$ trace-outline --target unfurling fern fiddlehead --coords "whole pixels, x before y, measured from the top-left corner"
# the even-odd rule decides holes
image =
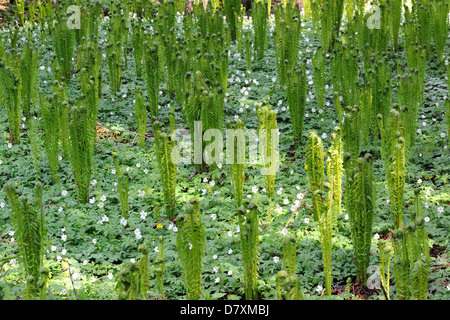
[[[142,255],[141,260],[137,263],[126,263],[119,272],[115,289],[118,295],[117,298],[120,300],[132,300],[145,299],[147,295],[147,291],[149,286],[149,272],[148,249],[146,244],[141,244],[138,248]]]
[[[177,221],[178,231],[176,244],[179,257],[181,261],[184,281],[188,300],[198,300],[201,295],[201,281],[203,266],[203,260],[205,253],[205,232],[203,228],[199,207],[198,199],[192,198],[186,208],[186,214],[177,216]]]
[[[246,300],[256,299],[258,294],[257,289],[257,284],[258,274],[257,269],[259,252],[258,254],[259,241],[258,236],[259,232],[258,227],[258,210],[255,204],[246,199],[244,199],[242,207],[238,208],[238,217],[240,229],[240,234],[242,257],[244,270],[245,288],[245,294]]]
[[[176,159],[173,158],[173,150],[176,144],[174,140],[164,132],[161,132],[161,123],[157,121],[153,121],[153,128],[155,136],[154,152],[155,152],[161,179],[166,210],[167,215],[169,219],[173,220],[176,215],[176,182],[177,166]]]
[[[34,203],[22,196],[20,192],[15,190],[12,183],[6,183],[4,187],[12,208],[10,215],[19,246],[20,254],[22,256],[24,268],[27,275],[26,282],[25,298],[28,300],[45,299],[47,277],[49,272],[43,263],[44,245],[46,238],[46,233],[43,208],[42,195],[42,185],[38,182],[35,187],[35,196]]]
[[[297,275],[290,275],[284,270],[282,270],[277,273],[277,300],[303,300],[304,298],[303,293],[300,288],[300,283],[299,279]]]
[[[417,189],[415,199],[415,216],[408,226],[395,229],[392,234],[394,249],[393,267],[397,288],[397,295],[400,300],[426,300],[427,298],[430,258],[429,254],[430,248],[428,242],[428,234],[424,226],[424,219],[421,206],[419,193]]]

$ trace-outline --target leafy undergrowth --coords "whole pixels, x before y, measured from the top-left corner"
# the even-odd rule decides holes
[[[135,77],[134,61],[131,50],[120,90],[114,97],[110,94],[108,83],[104,83],[98,118],[95,168],[90,189],[90,202],[85,205],[78,204],[69,159],[59,158],[60,185],[52,185],[46,157],[42,156],[39,163],[44,187],[45,218],[48,234],[46,260],[51,271],[47,299],[110,299],[115,297],[115,277],[124,263],[139,258],[138,245],[145,242],[150,249],[149,260],[153,261],[157,256],[159,236],[163,236],[166,261],[164,284],[167,299],[184,299],[185,293],[175,242],[177,229],[174,223],[165,218],[163,210],[159,217],[155,208],[163,206],[161,187],[151,139],[146,139],[146,150],[140,149],[136,136],[137,127],[133,111],[135,85],[146,86]],[[276,299],[276,273],[282,269],[282,230],[287,225],[288,232],[297,234],[297,271],[306,299],[324,298],[324,277],[318,228],[312,217],[312,204],[308,196],[293,215],[292,205],[301,200],[308,189],[303,148],[293,152],[291,125],[285,94],[276,81],[273,46],[272,41],[262,62],[253,62],[251,71],[247,71],[244,56],[238,53],[236,44],[231,46],[228,92],[225,105],[225,119],[241,118],[248,129],[257,129],[255,104],[267,100],[276,111],[280,135],[281,166],[275,182],[274,208],[269,208],[269,201],[264,192],[264,177],[259,173],[260,167],[248,164],[243,195],[256,201],[260,210],[260,244],[258,289],[261,299]],[[409,219],[414,187],[424,191],[426,226],[432,247],[428,299],[448,299],[450,280],[449,270],[450,192],[450,166],[444,114],[444,98],[446,91],[444,62],[432,57],[427,66],[424,103],[418,125],[421,130],[417,137],[416,151],[409,164],[405,194],[405,226]],[[211,167],[201,174],[195,174],[195,166],[180,164],[177,178],[178,212],[183,212],[185,205],[193,195],[200,199],[200,210],[206,235],[206,251],[203,276],[203,299],[240,299],[244,296],[242,260],[239,243],[239,232],[229,167],[225,164]],[[330,298],[351,299],[383,299],[381,291],[359,288],[354,282],[356,275],[353,259],[349,220],[344,209],[338,218],[333,240],[333,294]],[[9,181],[15,183],[25,196],[31,196],[35,178],[27,132],[27,119],[22,119],[21,145],[9,145],[6,114],[3,108],[0,112],[0,186]],[[307,107],[303,137],[311,130],[316,130],[328,146],[338,118],[334,110],[331,83],[327,84],[325,109],[318,109],[313,86],[311,59],[318,40],[307,20],[301,40],[301,58],[307,59],[308,89]],[[15,299],[23,294],[25,278],[9,218],[9,206],[5,193],[0,192],[0,298]],[[363,148],[374,153],[377,194],[373,232],[376,237],[387,238],[393,226],[378,140]],[[42,38],[36,33],[33,40],[39,44],[39,89],[50,95],[52,79],[51,60],[53,53],[50,38]],[[125,223],[122,216],[112,153],[118,152],[120,166],[129,172],[130,217]],[[170,99],[163,84],[158,101],[163,122],[168,123],[167,113],[171,104],[175,103],[177,127],[183,127],[181,107]],[[150,271],[151,282],[147,293],[150,300],[158,297],[153,266]],[[80,92],[74,76],[68,83],[69,95],[74,98]],[[370,265],[379,266],[379,260],[374,237]],[[395,299],[396,292],[395,281],[391,280],[391,296]],[[107,21],[103,20],[101,35],[106,36]],[[348,277],[352,281],[348,291],[346,285]],[[3,32],[0,36],[7,39],[9,33]],[[19,46],[25,42],[19,35]]]

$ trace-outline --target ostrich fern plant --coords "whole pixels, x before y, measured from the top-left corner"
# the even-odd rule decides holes
[[[78,201],[83,204],[88,202],[89,194],[89,187],[92,171],[92,162],[93,157],[91,144],[93,140],[91,136],[92,132],[90,126],[90,122],[87,109],[83,106],[75,106],[70,109],[69,116],[70,150],[70,159],[76,187]]]
[[[367,279],[367,270],[370,261],[369,257],[370,253],[370,248],[372,237],[372,228],[375,210],[375,180],[372,167],[373,162],[373,158],[371,154],[367,154],[363,157],[358,158],[354,167],[352,169],[351,159],[351,155],[347,153],[345,157],[345,167],[347,175],[346,198],[346,206],[351,226],[351,232],[354,251],[354,259],[356,267],[358,284],[362,285],[366,285]]]
[[[381,153],[384,164],[385,173],[389,191],[391,211],[394,221],[395,228],[399,228],[402,227],[402,223],[404,200],[404,191],[406,175],[407,153],[407,143],[405,139],[402,135],[403,130],[403,126],[400,119],[400,113],[397,109],[392,109],[385,125],[382,114],[378,114],[378,123],[381,139]]]
[[[120,202],[122,210],[122,216],[126,219],[128,219],[129,215],[129,179],[128,172],[122,172],[121,168],[119,164],[118,156],[116,152],[113,152],[113,159],[117,177],[118,177],[118,189]]]
[[[268,196],[273,197],[275,190],[275,184],[276,172],[278,168],[279,153],[278,152],[278,129],[276,113],[270,106],[266,100],[261,107],[257,109],[258,121],[258,129],[261,157],[262,173],[264,174],[266,191]]]
[[[21,97],[23,114],[26,118],[30,112],[32,104],[35,108],[37,104],[37,100],[38,60],[37,53],[36,49],[32,47],[30,43],[30,39],[29,38],[23,49],[20,65],[20,74],[22,86]]]
[[[42,94],[40,94],[40,115],[42,119],[42,123],[44,147],[47,157],[51,175],[53,184],[59,183],[58,169],[59,165],[58,163],[59,147],[59,118],[54,116],[58,113],[58,109],[57,98],[54,96],[51,97],[50,101]]]
[[[144,60],[144,69],[146,78],[147,94],[149,101],[149,110],[151,117],[158,117],[158,106],[159,84],[160,80],[159,71],[159,67],[158,46],[156,42],[150,47],[147,42],[143,42]]]
[[[137,85],[136,90],[135,104],[134,107],[136,120],[138,127],[138,132],[141,136],[139,138],[139,142],[142,149],[146,148],[145,147],[145,139],[147,123],[147,111],[144,96],[143,96],[141,88]]]
[[[10,133],[10,139],[13,144],[20,144],[20,136],[21,96],[22,86],[19,71],[17,65],[13,61],[13,56],[8,51],[0,62],[0,75],[2,79],[0,86],[0,100],[2,107],[6,109],[7,112],[8,122]]]
[[[148,287],[149,287],[149,272],[148,249],[146,244],[141,244],[138,249],[141,252],[142,256],[138,263],[127,263],[123,266],[118,275],[115,289],[117,293],[117,298],[120,300],[142,300],[146,299]]]
[[[393,264],[394,275],[397,287],[397,296],[399,300],[426,300],[427,298],[429,271],[430,259],[429,252],[430,248],[428,242],[428,234],[425,229],[420,197],[419,192],[416,190],[415,201],[415,212],[413,215],[413,219],[407,227],[396,228],[392,233],[394,249]]]
[[[176,184],[177,164],[172,157],[173,153],[172,150],[174,149],[176,142],[172,140],[166,133],[162,131],[161,123],[157,121],[153,121],[153,127],[155,138],[154,150],[160,174],[167,216],[169,219],[173,220],[176,215]]]
[[[235,203],[237,208],[240,208],[243,204],[243,191],[245,176],[245,157],[244,150],[245,146],[244,133],[244,125],[243,121],[239,119],[235,119],[235,123],[227,122],[227,142],[233,138],[232,144],[233,148],[232,150],[227,149],[227,158],[230,164],[230,169]]]
[[[252,22],[254,27],[255,37],[254,48],[256,52],[256,59],[261,60],[264,56],[266,50],[267,44],[268,17],[269,17],[268,11],[270,10],[267,1],[261,1],[253,1],[251,10]]]
[[[242,207],[238,208],[238,217],[240,229],[240,234],[242,258],[244,270],[245,292],[246,300],[256,299],[258,294],[257,289],[257,284],[258,274],[257,270],[259,251],[258,252],[259,243],[258,234],[259,236],[258,223],[258,210],[256,204],[245,199]]]
[[[12,183],[9,182],[4,185],[4,190],[9,200],[12,209],[10,215],[19,246],[19,250],[24,268],[27,275],[26,280],[25,299],[30,300],[45,299],[47,277],[49,273],[43,262],[44,248],[44,243],[46,239],[46,234],[42,194],[42,185],[38,182],[35,187],[35,195],[34,202],[21,195],[21,193],[15,189]]]
[[[205,232],[203,228],[199,207],[198,199],[193,197],[186,206],[186,214],[177,216],[177,223],[178,229],[176,243],[178,254],[181,261],[183,276],[188,300],[198,300],[201,295],[201,283],[203,267],[203,261],[205,253]]]
[[[327,173],[329,182],[325,182],[325,173],[323,145],[322,141],[315,131],[310,131],[309,138],[306,147],[306,168],[308,172],[310,184],[310,189],[312,193],[314,206],[313,210],[315,219],[318,223],[324,268],[325,284],[327,295],[331,295],[332,271],[332,238],[333,224],[335,223],[337,210],[335,203],[336,190],[334,190],[341,181],[337,182],[337,177],[342,169],[336,170],[335,166],[339,162],[331,156],[327,158]],[[342,148],[332,147],[331,153],[337,153],[332,148],[339,149]]]
[[[304,118],[306,107],[307,88],[306,71],[306,62],[304,62],[301,67],[296,69],[292,71],[288,71],[287,76],[287,84],[286,93],[288,105],[292,123],[292,128],[294,139],[294,145],[297,150],[301,146],[303,125],[304,123]]]

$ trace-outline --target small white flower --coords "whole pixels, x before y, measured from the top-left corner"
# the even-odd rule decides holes
[[[113,278],[113,274],[112,273],[108,273],[107,278],[108,276],[108,279],[112,280]]]
[[[178,230],[178,229],[175,225],[173,228],[174,233],[175,232],[179,231]]]
[[[62,212],[64,208],[63,207],[59,207],[58,212]]]
[[[67,294],[67,290],[66,289],[62,289],[64,290],[61,290],[60,294],[62,295],[66,295]]]
[[[418,179],[417,183],[421,184],[422,183],[422,179]]]
[[[429,217],[425,217],[424,220],[425,222],[429,222],[430,220],[430,218]]]
[[[55,246],[51,246],[51,251],[53,252],[57,250],[57,247]]]
[[[204,183],[207,183],[208,182],[208,178],[205,177],[203,180]]]
[[[154,250],[157,254],[159,251],[159,249],[157,245],[154,249]]]
[[[438,213],[440,213],[440,214],[444,212],[444,208],[441,206],[437,208]]]
[[[102,221],[107,222],[109,221],[109,219],[105,214],[102,218]]]
[[[216,214],[211,214],[210,216],[212,220],[215,220],[217,218]]]
[[[95,197],[89,199],[89,203],[91,204],[95,203]]]
[[[350,219],[349,218],[348,214],[345,214],[344,219],[346,220]]]
[[[218,163],[217,166],[220,170],[222,168],[222,164],[220,163]]]
[[[141,211],[140,214],[141,219],[145,219],[148,213],[144,211]]]
[[[139,168],[141,167],[141,164],[140,163],[136,163],[136,167]]]
[[[121,218],[120,223],[121,224],[124,226],[128,225],[127,224],[127,220],[125,218]]]
[[[322,285],[318,285],[316,291],[319,293],[323,291],[323,289]]]
[[[286,206],[289,202],[289,200],[288,199],[284,199],[283,202]]]
[[[228,252],[228,254],[232,254],[233,250],[231,249],[229,249]]]
[[[115,169],[111,169],[111,173],[114,174],[116,174],[116,170]]]
[[[426,191],[426,195],[429,196],[431,195],[431,190],[429,189],[427,190]]]
[[[252,188],[252,192],[255,193],[259,192],[258,191],[258,187],[257,186],[253,186]]]
[[[62,257],[61,256],[57,256],[57,260],[58,262],[62,261]]]
[[[63,197],[67,196],[68,192],[66,190],[62,190],[61,194]]]
[[[83,262],[83,265],[87,265],[88,263],[87,259],[86,261],[85,259]]]
[[[148,169],[145,169],[143,170],[144,174],[148,174],[149,170],[148,172]]]
[[[58,156],[58,160],[61,161],[62,160],[62,156]]]
[[[66,251],[68,250],[64,249],[61,251],[62,255],[64,255],[68,252]]]
[[[440,136],[441,138],[445,138],[445,133],[441,133]]]
[[[278,256],[274,256],[273,259],[274,262],[277,263],[279,262],[279,257]]]
[[[102,202],[101,201],[98,205],[99,208],[103,208],[104,207],[104,203]]]
[[[374,236],[374,239],[377,240],[381,237],[379,235],[377,232]]]
[[[104,195],[103,194],[100,198],[101,201],[104,202],[106,201],[106,196]]]
[[[215,280],[215,283],[219,283],[220,282],[220,278],[218,276]]]
[[[305,224],[309,224],[309,218],[305,218],[304,221]]]
[[[95,186],[97,184],[97,180],[95,179],[91,182],[92,186]]]
[[[232,270],[229,270],[228,273],[229,276],[231,276],[233,272]],[[450,288],[450,285],[449,286]]]
[[[191,243],[189,243],[189,249],[192,250],[193,246],[193,244]]]
[[[231,230],[227,232],[228,236],[230,236],[230,238],[233,234]]]
[[[97,239],[92,239],[93,244],[96,244],[97,243]]]
[[[68,236],[64,234],[61,236],[61,240],[66,241],[67,237]]]
[[[209,184],[211,185],[209,186],[214,186],[215,184],[215,183],[212,179]]]
[[[214,266],[213,269],[214,272],[217,273],[219,269],[219,267],[218,266]]]

